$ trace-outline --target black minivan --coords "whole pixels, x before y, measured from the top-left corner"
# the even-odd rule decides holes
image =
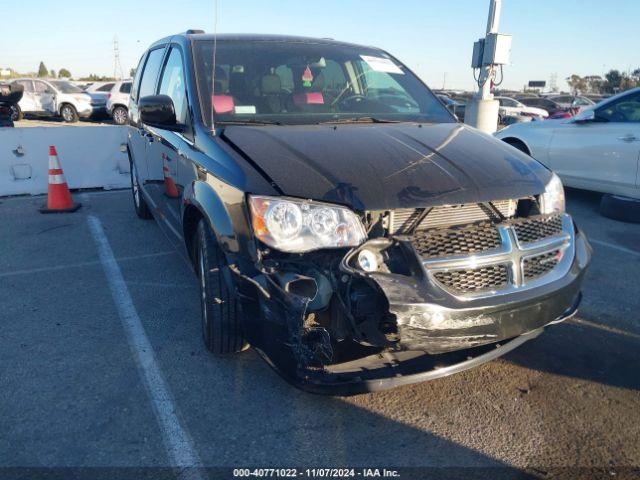
[[[573,316],[581,299],[580,284],[591,257],[591,247],[565,210],[563,187],[558,177],[537,161],[490,136],[457,122],[425,84],[402,63],[383,50],[325,39],[256,35],[207,35],[197,30],[156,41],[142,57],[131,92],[128,146],[134,204],[138,217],[155,219],[191,263],[200,280],[203,336],[206,347],[215,354],[237,353],[250,345],[289,382],[313,393],[352,394],[441,377],[482,364],[539,335],[546,326]]]

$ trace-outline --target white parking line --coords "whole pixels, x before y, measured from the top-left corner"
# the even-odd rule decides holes
[[[180,478],[203,478],[197,468],[202,466],[189,434],[181,425],[171,394],[155,358],[153,350],[137,312],[117,261],[113,253],[100,221],[97,217],[91,215],[87,218],[111,292],[141,376],[145,384],[154,409],[157,421],[161,429],[168,454],[172,466],[185,468]]]
[[[640,334],[630,332],[613,327],[606,325],[574,317],[570,319],[569,318],[569,322],[580,325],[584,325],[601,330],[636,339],[640,339]]]
[[[0,272],[0,278],[21,275],[25,275],[63,270],[73,268],[79,268],[100,265],[101,261],[92,261],[90,262],[84,262],[61,265],[46,267],[42,267],[30,269],[24,269],[6,272]],[[117,259],[118,262],[137,260],[177,254],[176,250],[132,256],[121,257]]]
[[[611,243],[604,241],[598,240],[591,238],[589,238],[590,243],[603,246],[620,251],[621,252],[635,256],[640,256],[640,251],[630,249]]]

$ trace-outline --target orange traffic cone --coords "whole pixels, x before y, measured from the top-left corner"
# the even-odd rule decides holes
[[[162,154],[163,162],[163,173],[165,190],[165,194],[170,198],[179,198],[179,193],[177,187],[171,175],[170,170],[166,163],[170,159],[164,154]]]
[[[60,164],[55,147],[52,144],[49,148],[49,169],[48,192],[47,204],[40,209],[40,213],[58,213],[73,212],[77,210],[81,207],[81,203],[74,203]]]

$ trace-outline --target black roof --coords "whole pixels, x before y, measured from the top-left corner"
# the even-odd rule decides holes
[[[284,42],[301,43],[318,44],[337,45],[359,47],[365,46],[352,43],[339,41],[329,38],[318,38],[299,36],[288,35],[266,34],[234,33],[217,34],[217,42],[218,41],[245,41],[249,42],[253,41],[258,42]],[[196,41],[205,40],[212,41],[216,38],[213,34],[181,32],[164,38],[154,42],[153,46],[168,42],[173,39],[175,41],[177,36],[189,40]],[[378,48],[376,47],[366,46],[366,48]]]

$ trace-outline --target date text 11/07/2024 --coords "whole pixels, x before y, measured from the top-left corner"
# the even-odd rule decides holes
[[[298,477],[319,478],[354,478],[358,477],[367,478],[399,478],[400,474],[397,470],[382,468],[361,468],[357,469],[351,468],[310,468],[306,469],[286,468],[272,468],[242,469],[233,469],[233,478],[253,477],[264,478],[273,477],[294,478]]]

